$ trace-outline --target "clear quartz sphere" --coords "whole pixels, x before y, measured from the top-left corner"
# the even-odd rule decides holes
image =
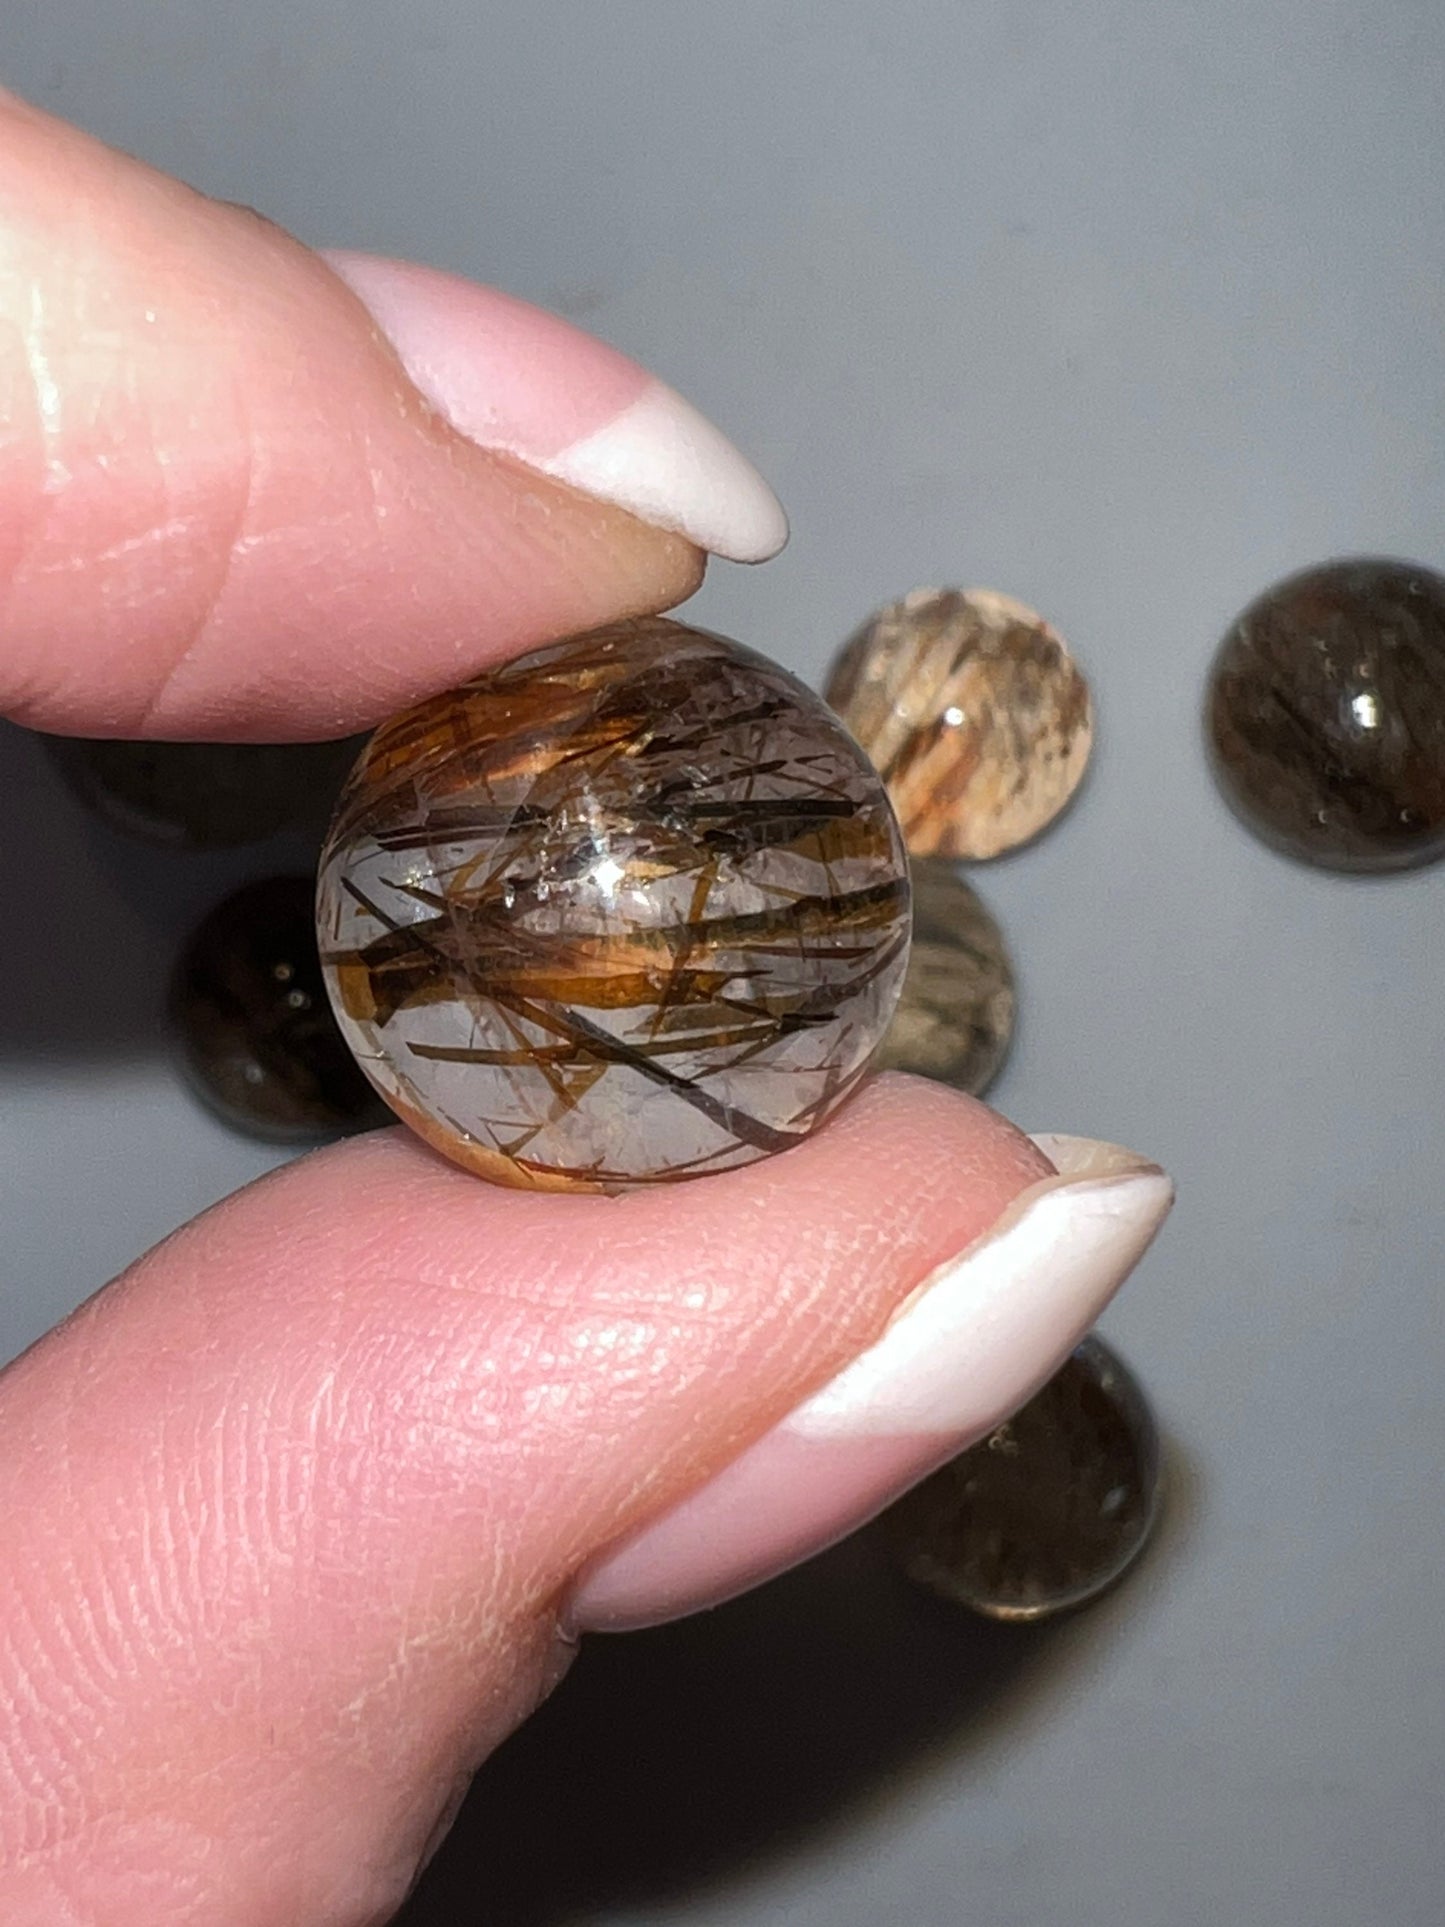
[[[865,755],[819,698],[779,666],[727,639],[660,618],[618,624],[526,655],[401,715],[378,731],[344,788],[319,867],[318,934],[326,980],[341,1028],[367,1074],[401,1118],[455,1162],[502,1182],[552,1188],[613,1188],[719,1172],[791,1146],[816,1128],[856,1086],[890,1021],[907,964],[910,918],[906,852],[882,783]]]

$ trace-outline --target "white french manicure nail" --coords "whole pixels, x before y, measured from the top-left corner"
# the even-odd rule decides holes
[[[1172,1203],[1173,1184],[1160,1168],[1116,1147],[1052,1135],[1036,1140],[1060,1172],[1025,1191],[988,1233],[922,1283],[906,1300],[876,1343],[698,1491],[599,1556],[581,1576],[564,1615],[570,1630],[626,1630],[682,1616],[759,1584],[855,1529],[928,1473],[996,1428],[1039,1389],[1088,1330],[1152,1241]]]
[[[460,434],[730,560],[758,563],[776,554],[787,541],[788,523],[777,497],[752,464],[690,403],[616,350],[544,310],[457,277],[369,255],[333,250],[323,256],[359,298],[396,352],[413,383]]]
[[[546,472],[588,494],[619,505],[650,524],[679,533],[711,553],[740,562],[763,562],[778,553],[787,541],[788,525],[780,503],[753,465],[694,407],[668,386],[654,380],[631,405],[613,420],[550,459]]]

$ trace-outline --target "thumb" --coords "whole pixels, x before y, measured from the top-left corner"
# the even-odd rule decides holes
[[[394,1132],[350,1143],[287,1167],[182,1230],[22,1359],[0,1383],[0,1500],[8,1532],[0,1576],[0,1702],[11,1708],[0,1769],[0,1913],[11,1927],[130,1923],[329,1927],[383,1919],[399,1902],[471,1769],[566,1670],[570,1625],[635,1623],[717,1597],[838,1533],[1026,1398],[1067,1351],[1147,1243],[1169,1201],[1161,1174],[1108,1162],[1065,1183],[1035,1146],[978,1104],[896,1077],[873,1085],[815,1137],[778,1157],[701,1183],[610,1198],[493,1191]]]

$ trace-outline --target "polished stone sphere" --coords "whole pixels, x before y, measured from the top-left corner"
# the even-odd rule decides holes
[[[332,811],[341,783],[362,745],[359,737],[312,744],[241,744],[65,738],[45,738],[55,763],[76,795],[113,829],[147,842],[184,851],[233,848],[294,829],[319,835]]]
[[[204,918],[180,954],[172,981],[169,1012],[190,1081],[205,1102],[235,1128],[270,1141],[305,1143],[370,1128],[390,1118],[341,1038],[323,985],[314,926],[312,882],[303,876],[282,876],[249,884],[222,901]]]
[[[361,1065],[397,1113],[441,1152],[478,1173],[516,1185],[607,1189],[718,1172],[787,1148],[815,1129],[856,1086],[886,1029],[904,974],[909,946],[908,860],[882,784],[864,754],[818,697],[774,663],[728,640],[663,618],[621,623],[529,654],[407,712],[379,730],[345,786],[321,862],[316,910],[321,953],[337,1018]]]
[[[878,611],[841,652],[826,686],[827,698],[883,774],[911,855],[983,860],[1004,854],[1035,838],[1066,807],[1084,776],[1093,739],[1093,712],[1088,686],[1061,639],[1036,612],[997,592],[919,589]]]
[[[1445,578],[1417,564],[1383,558],[1351,558],[1313,567],[1274,586],[1241,614],[1224,638],[1214,662],[1206,708],[1206,732],[1220,789],[1238,816],[1265,841],[1285,854],[1327,869],[1370,872],[1409,868],[1445,856]]]
[[[977,894],[946,858],[923,858],[912,863],[913,929],[910,959],[898,1005],[877,1059],[878,1067],[918,1074],[979,1097],[989,1087],[1007,1056],[1015,1021],[1016,999],[1012,968],[1000,928]]]
[[[1039,1621],[1082,1606],[1116,1583],[1144,1551],[1160,1515],[1161,1453],[1157,1423],[1144,1392],[1122,1361],[1095,1337],[1088,1337],[1040,1392],[1008,1422],[930,1477],[895,1505],[882,1521],[885,1538],[905,1574],[926,1589],[988,1618],[1011,1622]]]

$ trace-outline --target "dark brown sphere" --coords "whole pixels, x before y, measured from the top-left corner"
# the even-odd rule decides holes
[[[1157,1518],[1160,1485],[1158,1429],[1149,1406],[1133,1375],[1102,1342],[1092,1336],[1016,1416],[926,1480],[885,1514],[882,1528],[905,1575],[926,1589],[992,1619],[1021,1622],[1041,1620],[1085,1604],[1114,1584],[1141,1554]]]
[[[1220,645],[1211,676],[1205,721],[1217,780],[1231,807],[1266,843],[1299,860],[1339,871],[1389,871],[1424,864],[1445,855],[1445,578],[1417,564],[1382,558],[1352,558],[1309,569],[1272,587],[1239,617]]]
[[[323,830],[344,779],[366,738],[352,737],[338,741],[306,744],[236,744],[65,738],[48,738],[51,756],[74,793],[110,827],[146,842],[180,850],[234,848],[291,829]]]
[[[171,993],[171,1014],[190,1079],[200,1096],[230,1124],[253,1135],[280,1142],[312,1141],[372,1127],[392,1120],[354,1060],[337,1027],[323,983],[314,925],[314,883],[308,877],[282,877],[246,886],[219,904],[200,924],[178,960]]]

